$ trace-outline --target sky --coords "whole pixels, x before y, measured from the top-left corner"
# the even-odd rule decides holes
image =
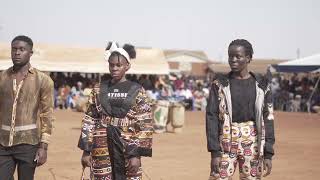
[[[254,58],[291,59],[295,59],[298,55],[302,57],[320,53],[320,22],[320,1],[316,0],[192,0],[161,0],[156,1],[148,0],[66,0],[0,0],[0,41],[9,43],[17,35],[28,35],[37,43],[61,44],[69,46],[98,47],[104,48],[108,41],[116,41],[121,44],[130,43],[138,47],[149,47],[170,49],[204,50],[210,59],[215,60],[226,59],[228,44],[235,39],[246,39],[252,43],[254,51]]]

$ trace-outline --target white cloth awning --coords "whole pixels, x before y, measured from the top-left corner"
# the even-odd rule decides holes
[[[49,45],[40,45],[34,47],[34,53],[30,61],[32,66],[42,71],[55,72],[70,72],[93,73],[109,73],[108,66],[107,62],[104,59],[104,48],[91,48],[69,47]],[[162,50],[158,49],[148,48],[137,48],[137,57],[131,61],[131,68],[127,73],[134,74],[169,74],[169,66],[166,60]],[[0,44],[0,70],[4,70],[12,66],[12,62],[10,58],[10,49],[9,45]]]
[[[287,61],[279,64],[279,66],[283,65],[298,66],[320,66],[320,54],[316,54],[316,55],[309,56],[307,57],[301,58],[294,60]]]

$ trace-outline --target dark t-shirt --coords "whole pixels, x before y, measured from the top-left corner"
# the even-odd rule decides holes
[[[100,90],[99,101],[101,102],[102,110],[103,108],[105,114],[119,118],[123,118],[125,116],[136,101],[136,97],[138,94],[141,87],[140,85],[134,82],[128,81],[121,82],[116,84],[111,84],[111,82],[109,81],[103,81],[100,86]]]
[[[240,122],[255,121],[255,107],[256,93],[255,78],[251,77],[247,79],[230,79],[231,101],[232,99],[232,121],[240,123]]]
[[[114,106],[121,107],[124,100],[128,95],[128,92],[130,88],[131,84],[131,82],[129,81],[123,81],[125,82],[116,83],[118,84],[113,84],[109,83],[108,93],[108,97],[111,105]]]

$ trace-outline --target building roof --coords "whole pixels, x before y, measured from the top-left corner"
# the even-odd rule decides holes
[[[285,62],[286,60],[266,59],[253,59],[248,66],[249,70],[258,73],[265,73],[269,65],[276,64],[278,64],[282,62]],[[226,73],[224,72],[229,72],[230,70],[229,64],[220,63],[213,63],[209,65],[209,68],[214,72],[221,72]]]
[[[180,50],[164,50],[164,54],[167,60],[167,61],[172,62],[186,62],[184,61],[193,62],[202,63],[206,63],[209,61],[210,61],[205,53],[206,52],[200,51]]]

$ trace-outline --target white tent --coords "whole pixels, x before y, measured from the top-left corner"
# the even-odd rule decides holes
[[[307,57],[301,58],[294,60],[287,61],[279,64],[279,65],[283,65],[300,66],[320,66],[320,54],[316,54],[316,55],[309,56]]]
[[[318,70],[311,71],[314,73],[320,73],[320,68],[316,69]]]
[[[276,66],[273,66],[278,70],[276,71],[287,72],[311,72],[316,70],[320,68],[320,54],[315,54],[317,55],[314,55],[289,61],[281,63]]]
[[[42,71],[55,72],[70,72],[93,73],[108,73],[108,66],[104,58],[104,48],[89,48],[71,47],[48,45],[39,45],[34,47],[34,53],[31,59],[32,66]],[[136,60],[133,58],[131,68],[127,73],[134,74],[169,74],[169,67],[164,55],[163,51],[159,49],[147,48],[136,48],[137,54]],[[0,70],[6,69],[12,65],[10,57],[10,50],[8,45],[0,44]]]
[[[281,63],[276,67],[277,70],[283,72],[313,72],[315,73],[320,72],[320,54],[315,54],[317,55],[314,55],[302,58]],[[314,94],[319,84],[320,77],[318,77],[318,79],[314,87],[314,89],[309,97],[308,102],[307,100],[308,110],[310,113],[310,104],[312,97]]]

